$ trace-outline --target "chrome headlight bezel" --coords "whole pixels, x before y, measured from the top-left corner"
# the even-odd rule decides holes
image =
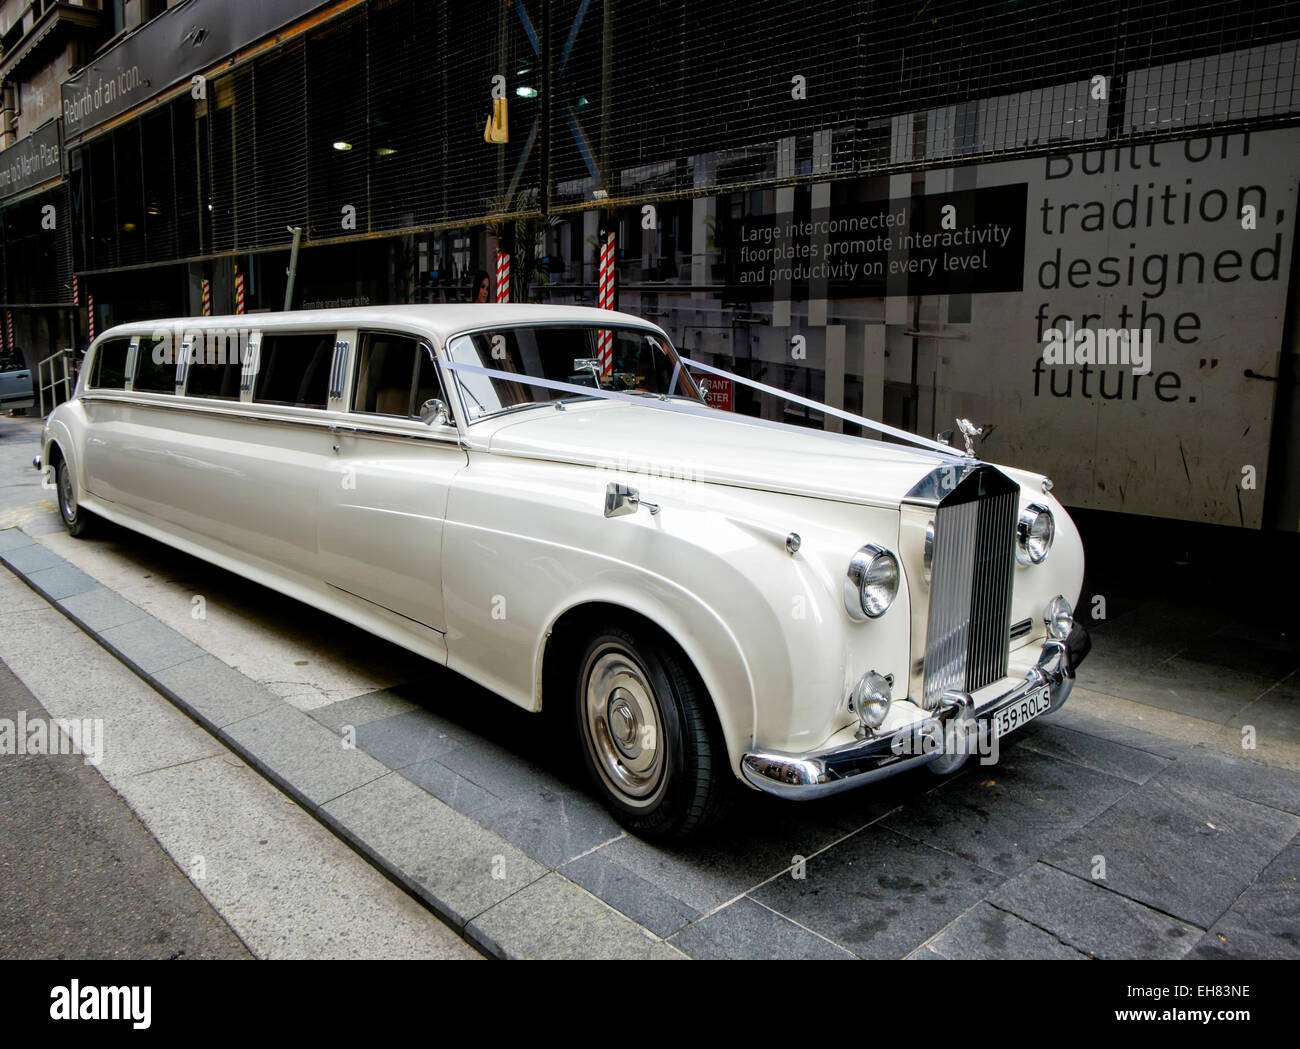
[[[1049,602],[1044,611],[1044,621],[1047,637],[1052,640],[1063,641],[1067,640],[1074,626],[1073,609],[1069,601],[1064,596],[1058,594]]]
[[[1046,560],[1054,541],[1055,533],[1055,523],[1053,514],[1049,508],[1039,503],[1030,503],[1022,509],[1018,519],[1016,531],[1016,560],[1023,565],[1037,565]]]
[[[884,723],[892,703],[890,679],[873,670],[863,674],[850,693],[849,706],[857,716],[862,727],[872,733]]]
[[[866,544],[853,555],[848,567],[844,588],[845,607],[851,617],[857,620],[877,619],[886,613],[897,596],[901,579],[901,571],[897,557],[891,552],[875,544]]]

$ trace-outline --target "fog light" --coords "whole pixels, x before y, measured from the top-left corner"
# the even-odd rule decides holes
[[[1048,636],[1052,639],[1062,641],[1068,638],[1074,624],[1072,606],[1061,594],[1051,600],[1045,610],[1044,617]]]
[[[878,728],[884,721],[889,711],[891,700],[890,685],[887,679],[875,671],[870,671],[863,675],[852,691],[850,698],[850,704],[863,726],[871,730]]]

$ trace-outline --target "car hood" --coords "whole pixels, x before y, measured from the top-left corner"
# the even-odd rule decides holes
[[[923,476],[946,461],[941,456],[900,446],[794,427],[762,426],[721,410],[683,412],[654,402],[643,405],[619,401],[569,403],[563,412],[545,406],[482,421],[471,429],[471,436],[497,454],[580,464],[644,474],[896,508],[904,496]]]

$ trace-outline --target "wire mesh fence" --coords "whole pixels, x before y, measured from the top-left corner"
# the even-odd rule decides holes
[[[90,271],[286,246],[296,225],[310,243],[489,222],[494,216],[547,214],[896,171],[1294,120],[1300,108],[1296,66],[1300,5],[1274,0],[1235,4],[1105,0],[1085,6],[1059,0],[745,0],[713,5],[647,0],[495,0],[471,6],[438,0],[369,0],[213,77],[202,100],[185,94],[76,147],[71,168],[77,270]],[[508,142],[484,141],[496,94],[507,103]]]

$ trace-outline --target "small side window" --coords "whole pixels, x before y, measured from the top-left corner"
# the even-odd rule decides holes
[[[175,355],[171,349],[171,340],[142,337],[138,346],[133,387],[135,391],[165,393],[175,393],[176,371]]]
[[[191,351],[191,359],[187,371],[185,390],[186,396],[239,401],[242,370],[242,355],[246,352],[247,342],[242,342],[236,330],[225,331],[214,329],[208,333],[201,346]]]
[[[103,343],[97,348],[89,385],[91,388],[116,390],[120,391],[124,388],[126,376],[126,365],[130,344],[130,339],[115,339]]]
[[[410,418],[417,414],[422,401],[416,400],[415,377],[421,347],[417,340],[402,336],[367,332],[362,338],[353,397],[353,412]]]
[[[323,409],[327,406],[329,374],[332,362],[336,333],[332,331],[308,334],[265,334],[261,344],[253,401],[261,403]]]

